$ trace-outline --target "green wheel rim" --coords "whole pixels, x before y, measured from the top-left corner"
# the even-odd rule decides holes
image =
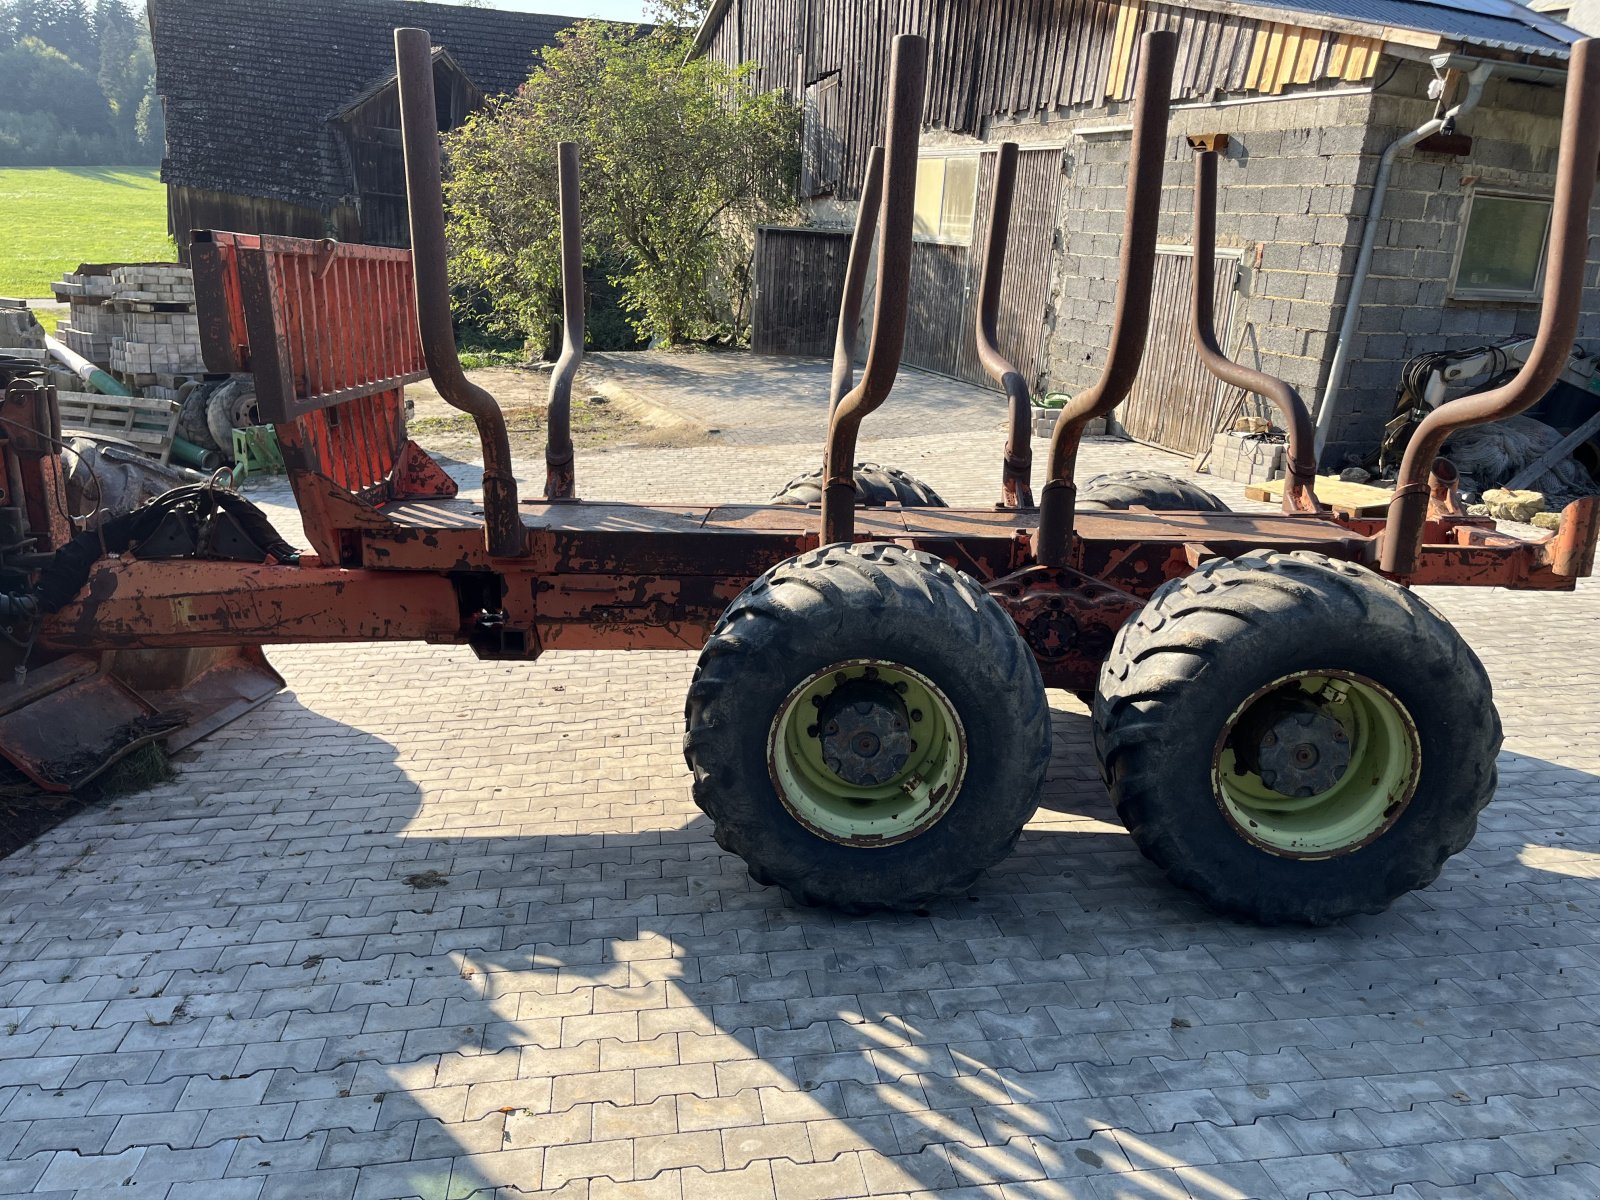
[[[938,822],[949,810],[960,790],[967,763],[966,733],[953,704],[935,683],[910,667],[882,660],[845,660],[813,673],[788,694],[774,718],[768,740],[768,768],[780,799],[789,813],[812,833],[837,843],[867,848],[886,846],[917,836]],[[899,721],[910,743],[902,765],[874,783],[850,782],[831,766],[822,724],[832,704],[845,695],[863,697],[886,720]]]
[[[1374,841],[1395,823],[1413,796],[1421,768],[1421,746],[1413,718],[1394,694],[1371,679],[1346,672],[1324,671],[1286,675],[1257,691],[1232,713],[1219,736],[1213,762],[1213,791],[1220,808],[1242,836],[1259,847],[1279,856],[1322,860],[1351,853]],[[1335,747],[1348,761],[1331,785],[1280,790],[1280,775],[1260,765],[1261,751],[1251,754],[1251,743],[1277,746],[1277,731],[1285,726],[1271,724],[1274,714],[1284,714],[1321,734],[1325,748]],[[1286,774],[1293,783],[1312,777]],[[1307,746],[1318,739],[1307,733]]]

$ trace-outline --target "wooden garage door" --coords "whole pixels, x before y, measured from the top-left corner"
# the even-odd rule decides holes
[[[971,246],[954,246],[917,242],[913,249],[910,315],[903,361],[911,365],[987,387],[994,387],[978,359],[975,334],[977,304],[997,154],[983,153],[975,202],[975,218]],[[997,327],[999,346],[1031,386],[1036,385],[1043,345],[1059,206],[1062,154],[1060,149],[1030,149],[1020,154]]]
[[[1128,435],[1140,441],[1188,454],[1197,454],[1212,441],[1214,412],[1221,385],[1204,367],[1192,345],[1189,329],[1190,291],[1190,254],[1183,249],[1162,249],[1157,256],[1149,336],[1139,375],[1128,399],[1117,409],[1116,418]],[[1230,348],[1228,333],[1239,271],[1239,260],[1231,255],[1216,258],[1215,323],[1222,346]]]

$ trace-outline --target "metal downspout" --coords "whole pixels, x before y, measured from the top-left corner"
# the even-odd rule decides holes
[[[1364,221],[1363,235],[1345,306],[1334,356],[1323,397],[1317,408],[1315,450],[1319,464],[1331,430],[1359,317],[1379,224],[1383,216],[1391,172],[1399,156],[1477,106],[1485,84],[1495,68],[1495,64],[1486,62],[1474,67],[1468,75],[1468,90],[1462,100],[1442,116],[1436,117],[1402,136],[1386,148],[1381,157],[1372,196]]]

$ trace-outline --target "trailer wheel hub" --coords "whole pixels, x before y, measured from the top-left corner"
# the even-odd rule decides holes
[[[890,845],[920,834],[943,817],[958,795],[966,764],[965,732],[952,703],[933,682],[908,666],[875,660],[853,660],[832,665],[811,675],[788,695],[774,719],[768,745],[769,768],[779,797],[791,815],[814,834],[844,844],[867,847]]]
[[[1420,739],[1413,719],[1395,695],[1374,680],[1344,672],[1297,672],[1260,689],[1233,712],[1219,736],[1212,774],[1216,800],[1227,818],[1244,838],[1272,854],[1308,859],[1329,858],[1356,851],[1382,835],[1399,817],[1414,794],[1421,767]]]
[[[910,719],[906,707],[892,686],[879,680],[862,679],[839,687],[827,699],[818,716],[825,765],[832,773],[851,785],[871,787],[885,782],[903,770],[915,744],[909,731]]]
[[[1350,763],[1350,744],[1342,726],[1326,712],[1298,708],[1279,717],[1262,737],[1256,752],[1262,784],[1281,794],[1301,798],[1313,796],[1331,789],[1343,777]]]

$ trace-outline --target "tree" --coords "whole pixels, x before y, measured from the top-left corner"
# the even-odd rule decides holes
[[[10,6],[13,35],[16,42],[32,37],[57,50],[80,66],[92,71],[98,66],[97,40],[89,14],[79,0],[14,0]]]
[[[686,61],[689,33],[683,25],[644,31],[597,22],[580,22],[563,33],[517,95],[489,104],[447,139],[455,281],[475,297],[485,298],[499,327],[542,341],[558,306],[559,264],[555,147],[563,139],[580,144],[587,261],[617,284],[641,334],[672,343],[743,329],[741,275],[749,260],[748,231],[754,223],[775,218],[792,206],[798,165],[799,112],[781,95],[756,93],[749,84],[750,67],[731,70],[701,57]]]
[[[57,49],[32,36],[23,36],[12,48],[0,52],[0,78],[7,81],[3,107],[21,113],[48,113],[64,127],[87,135],[108,133],[108,109],[91,73]]]
[[[699,27],[710,7],[708,0],[650,0],[646,7],[649,18],[653,24],[692,33]]]
[[[94,16],[94,31],[98,42],[97,83],[111,110],[113,123],[124,141],[134,141],[137,112],[154,75],[154,60],[147,34],[120,0],[97,0]]]
[[[0,79],[6,82],[0,97],[0,165],[83,165],[148,161],[159,157],[164,141],[158,100],[153,98],[155,65],[147,27],[124,0],[0,0]]]

